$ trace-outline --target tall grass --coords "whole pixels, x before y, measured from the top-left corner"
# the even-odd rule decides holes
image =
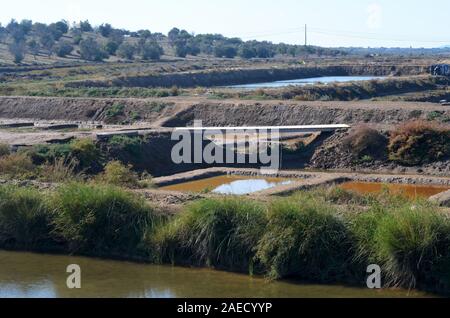
[[[38,250],[47,249],[52,249],[57,245],[52,234],[53,229],[52,220],[53,215],[51,214],[45,201],[41,193],[37,190],[14,187],[6,187],[0,187],[0,247],[5,248],[28,249],[34,249]]]
[[[24,179],[31,178],[35,177],[36,173],[36,167],[31,160],[26,154],[19,154],[15,153],[0,157],[0,175],[7,176],[11,178]]]
[[[297,278],[321,282],[329,282],[342,281],[351,267],[351,254],[353,247],[350,235],[343,220],[336,216],[334,209],[330,205],[318,200],[303,200],[298,197],[294,199],[282,199],[272,203],[269,214],[269,222],[265,232],[258,244],[257,251],[257,257],[267,270],[270,277],[275,279],[282,278]]]
[[[40,167],[39,172],[39,180],[46,182],[66,182],[71,181],[80,180],[82,175],[76,172],[77,167],[79,163],[74,159],[68,159],[60,158],[55,160],[53,164],[46,164]]]
[[[142,243],[145,233],[153,227],[154,216],[154,209],[141,199],[125,191],[115,187],[102,185],[90,185],[75,183],[60,187],[51,199],[51,205],[55,212],[56,233],[68,242],[69,252],[105,256],[123,257],[144,254]]]
[[[6,156],[10,154],[11,152],[10,146],[5,144],[0,143],[0,157]]]
[[[40,250],[55,250],[87,255],[145,260],[155,262],[183,265],[206,266],[233,271],[265,274],[272,279],[292,278],[322,283],[354,283],[364,286],[367,266],[373,264],[381,265],[383,282],[386,287],[401,286],[450,293],[450,217],[432,204],[425,201],[411,201],[405,198],[384,193],[379,196],[364,197],[334,190],[318,190],[303,192],[267,203],[241,198],[209,198],[192,203],[175,216],[162,216],[141,198],[114,186],[90,184],[72,183],[47,192],[24,188],[0,186],[0,248]],[[342,209],[343,204],[348,208],[348,212]]]
[[[450,220],[448,216],[438,212],[436,207],[426,202],[410,202],[395,206],[376,206],[366,213],[362,213],[353,218],[351,222],[351,228],[358,246],[358,251],[355,255],[355,261],[362,262],[369,264],[375,263],[382,266],[386,286],[416,287],[436,291],[450,291]]]
[[[243,199],[228,198],[226,199],[206,199],[195,203],[189,206],[186,211],[164,226],[160,228],[155,235],[154,240],[159,249],[162,261],[177,264],[204,266],[209,266],[244,272],[254,272],[253,261],[258,241],[262,235],[266,224],[266,213],[263,205]]]
[[[102,174],[98,176],[98,180],[107,184],[118,186],[138,187],[139,181],[137,174],[132,170],[132,165],[126,166],[119,161],[111,161],[106,165]]]

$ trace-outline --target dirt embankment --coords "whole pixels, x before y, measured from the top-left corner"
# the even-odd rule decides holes
[[[204,125],[213,126],[266,125],[303,125],[326,124],[351,124],[368,123],[390,125],[414,119],[427,119],[431,118],[445,122],[450,118],[450,108],[430,103],[380,102],[363,101],[359,102],[320,102],[266,101],[261,102],[233,100],[225,101],[215,101],[202,98],[183,97],[156,99],[121,99],[63,98],[11,97],[0,97],[0,118],[10,119],[55,120],[87,122],[99,122],[115,120],[118,124],[124,121],[142,122],[150,126],[180,127],[191,125],[195,119],[202,120]]]
[[[11,119],[52,120],[60,120],[86,122],[114,122],[119,123],[122,121],[144,121],[150,124],[165,120],[169,118],[185,107],[184,102],[174,103],[169,100],[130,99],[105,99],[83,98],[49,98],[27,97],[0,97],[0,118]]]
[[[443,121],[450,117],[450,109],[436,104],[420,103],[369,102],[252,102],[215,102],[199,103],[182,111],[163,124],[168,127],[174,127],[192,125],[194,120],[202,120],[205,126],[233,126],[256,125],[306,125],[329,124],[352,124],[369,123],[387,125],[418,119],[427,119],[433,114],[435,119],[441,118]]]
[[[346,145],[346,139],[349,135],[349,131],[342,131],[331,136],[315,149],[314,153],[307,165],[309,168],[323,170],[334,170],[348,172],[382,173],[401,174],[420,174],[433,176],[450,177],[450,159],[447,159],[417,166],[405,166],[381,157],[375,159],[376,155],[372,154],[373,159],[367,161],[361,160],[356,160],[353,153]]]
[[[404,66],[382,65],[367,64],[351,66],[346,65],[342,66],[289,67],[254,69],[236,69],[220,70],[180,73],[147,75],[120,77],[114,78],[110,80],[94,81],[89,80],[66,83],[66,87],[165,87],[170,87],[175,86],[185,88],[190,88],[200,86],[207,87],[244,84],[305,78],[324,76],[346,76],[369,75],[379,76],[396,75],[419,75],[427,73],[429,67],[423,66]]]

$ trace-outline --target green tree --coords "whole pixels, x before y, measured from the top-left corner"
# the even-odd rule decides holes
[[[7,32],[8,32],[15,43],[19,43],[24,41],[26,34],[24,31],[24,30],[16,20],[12,19],[8,24],[6,27]]]
[[[250,59],[256,57],[256,50],[250,45],[244,44],[239,50],[239,56],[245,59]]]
[[[80,30],[83,32],[92,32],[93,30],[93,29],[91,25],[88,20],[84,21],[81,21],[80,24]]]
[[[53,51],[56,55],[60,57],[64,57],[68,55],[72,52],[74,48],[72,44],[67,41],[61,41],[54,45]]]
[[[91,37],[90,37],[85,40],[80,41],[80,54],[83,60],[84,59],[90,61],[102,61],[103,59],[108,57],[107,53],[106,53],[96,40]]]
[[[175,45],[175,43],[177,40],[180,33],[180,30],[177,28],[173,28],[173,29],[169,31],[168,36],[169,43],[173,46]]]
[[[98,30],[100,34],[104,37],[109,37],[113,30],[113,28],[110,23],[109,25],[107,22],[107,24],[103,24],[98,27]]]
[[[58,21],[60,22],[50,24],[48,27],[49,32],[50,32],[55,40],[60,40],[62,36],[68,32],[69,31],[69,27],[67,22],[65,21]]]
[[[4,28],[1,24],[0,22],[0,43],[4,41],[4,40],[7,36],[8,33],[7,32],[6,28]]]
[[[27,44],[29,51],[33,56],[36,60],[36,57],[39,53],[40,49],[40,45],[39,44],[35,39],[31,39]]]
[[[105,46],[104,48],[106,52],[110,55],[116,55],[116,53],[118,49],[119,45],[116,42],[112,41],[108,41]]]
[[[22,62],[25,56],[26,50],[26,46],[24,41],[18,41],[20,42],[13,41],[8,47],[11,54],[13,55],[14,59],[14,63],[19,64]]]
[[[219,45],[215,47],[214,52],[214,53],[216,57],[225,58],[233,58],[237,56],[237,50],[235,47],[228,45]]]
[[[141,55],[143,60],[159,60],[162,54],[164,53],[162,47],[155,41],[146,41],[141,48]]]
[[[118,47],[117,54],[120,57],[125,58],[130,60],[133,59],[134,56],[136,52],[136,48],[134,45],[124,42]]]

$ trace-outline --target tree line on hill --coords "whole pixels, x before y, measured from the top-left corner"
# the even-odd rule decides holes
[[[68,22],[63,20],[55,23],[47,24],[25,20],[20,21],[12,20],[5,26],[0,25],[0,43],[6,43],[15,63],[20,64],[24,59],[26,54],[30,54],[35,58],[40,55],[80,58],[87,61],[102,61],[112,56],[130,60],[137,58],[144,60],[159,60],[164,53],[163,46],[172,49],[176,57],[184,58],[188,56],[196,56],[201,54],[221,58],[232,58],[239,57],[244,59],[261,58],[272,58],[278,55],[289,55],[294,57],[311,54],[331,56],[345,55],[345,52],[341,50],[299,45],[277,44],[265,41],[244,41],[239,38],[228,38],[219,34],[204,34],[194,35],[184,30],[174,28],[166,35],[159,33],[153,33],[148,30],[140,30],[135,32],[114,28],[109,23],[94,27],[87,21],[82,21],[71,26]]]

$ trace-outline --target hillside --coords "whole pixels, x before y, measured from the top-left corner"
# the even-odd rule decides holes
[[[184,30],[173,28],[167,35],[146,30],[132,31],[114,28],[109,24],[103,24],[99,26],[93,26],[87,21],[81,22],[75,25],[70,25],[65,21],[59,21],[48,25],[28,20],[18,21],[13,20],[5,26],[0,26],[0,66],[5,66],[17,64],[28,65],[43,65],[47,64],[95,61],[115,62],[120,60],[124,61],[169,59],[174,57],[181,58],[203,57],[230,58],[239,57],[245,59],[260,58],[269,59],[281,56],[330,56],[347,55],[343,51],[319,47],[282,44],[274,44],[270,42],[244,41],[238,38],[228,38],[218,34],[205,34],[193,35]]]

